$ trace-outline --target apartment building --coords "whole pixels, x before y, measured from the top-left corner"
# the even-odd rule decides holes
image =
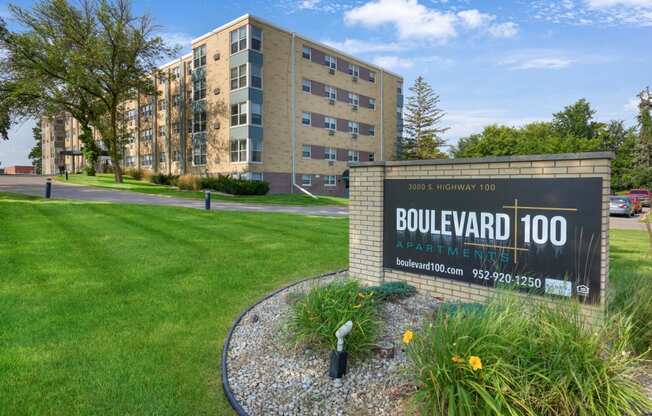
[[[393,159],[396,152],[396,140],[402,131],[403,80],[400,76],[250,15],[245,15],[193,40],[191,53],[160,67],[154,76],[158,93],[156,97],[141,96],[124,106],[130,142],[125,146],[123,165],[169,174],[228,175],[268,181],[272,193],[295,193],[298,186],[317,194],[346,195],[348,186],[347,166],[349,162]],[[70,168],[71,159],[65,159],[66,168]],[[65,124],[66,132],[75,125]],[[65,151],[70,150],[66,135]],[[74,141],[69,144],[76,150]]]

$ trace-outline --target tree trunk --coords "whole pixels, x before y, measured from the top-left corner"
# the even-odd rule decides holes
[[[110,130],[111,132],[111,137],[109,138],[110,144],[110,149],[112,164],[113,164],[115,181],[117,183],[123,183],[123,179],[118,152],[117,115],[117,108],[115,104],[111,110],[111,114],[110,118],[111,122]]]

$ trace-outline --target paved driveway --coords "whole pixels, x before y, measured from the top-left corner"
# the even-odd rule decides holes
[[[647,214],[649,215],[650,208],[644,208],[644,212],[637,216],[630,218],[623,217],[617,216],[610,216],[610,228],[615,229],[641,230],[645,231],[646,227],[645,223],[640,221],[643,216]]]
[[[53,181],[51,198],[77,200],[159,205],[164,205],[204,209],[204,204],[203,200],[154,195],[125,191],[76,185]],[[344,207],[332,207],[288,206],[284,205],[228,203],[212,201],[211,208],[217,210],[260,212],[293,213],[307,215],[332,216],[348,216],[348,209]],[[46,178],[37,176],[20,176],[0,175],[0,191],[40,196],[44,195]]]

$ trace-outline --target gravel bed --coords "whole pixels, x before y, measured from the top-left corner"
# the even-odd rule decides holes
[[[380,308],[381,318],[384,323],[378,344],[382,346],[381,350],[363,359],[353,360],[349,357],[347,373],[342,380],[332,380],[328,375],[330,351],[296,350],[287,344],[288,334],[283,330],[291,308],[288,302],[288,294],[294,292],[306,292],[316,285],[321,285],[347,277],[346,272],[303,282],[280,292],[257,305],[244,315],[233,333],[227,355],[228,380],[232,391],[238,402],[251,416],[262,415],[401,415],[406,414],[406,399],[415,389],[405,375],[407,358],[402,349],[402,335],[406,329],[418,330],[424,317],[431,316],[439,301],[429,296],[419,294],[393,302],[383,302]],[[648,396],[652,399],[652,368],[644,367],[637,378],[646,389]]]
[[[257,305],[245,315],[233,333],[227,358],[229,384],[237,400],[250,415],[269,415],[273,414],[294,415],[404,415],[404,399],[414,390],[403,371],[408,360],[401,349],[403,332],[408,329],[418,329],[423,317],[436,309],[437,301],[430,297],[420,294],[394,302],[384,302],[381,307],[381,317],[384,323],[379,343],[383,347],[381,351],[361,360],[349,360],[347,373],[342,380],[332,380],[328,375],[329,351],[295,350],[287,346],[287,334],[282,330],[291,309],[286,297],[289,292],[305,292],[315,285],[346,277],[346,273],[301,283],[283,291]],[[391,357],[392,346],[395,352]]]

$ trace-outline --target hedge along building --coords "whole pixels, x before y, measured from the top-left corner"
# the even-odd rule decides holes
[[[155,77],[159,97],[142,96],[125,104],[125,116],[130,135],[123,159],[124,166],[139,168],[170,174],[226,174],[269,181],[273,193],[292,193],[294,183],[318,194],[346,194],[347,163],[394,159],[397,139],[402,133],[403,80],[400,76],[250,15],[244,15],[192,41],[193,52],[160,67]],[[47,151],[43,159],[51,157]]]
[[[600,319],[605,312],[609,246],[608,242],[611,152],[423,161],[370,162],[351,165],[350,231],[349,274],[370,285],[388,281],[405,281],[432,295],[463,302],[486,302],[503,285],[514,286],[521,292],[531,293],[538,299],[576,298],[582,303],[582,313],[592,321]]]

